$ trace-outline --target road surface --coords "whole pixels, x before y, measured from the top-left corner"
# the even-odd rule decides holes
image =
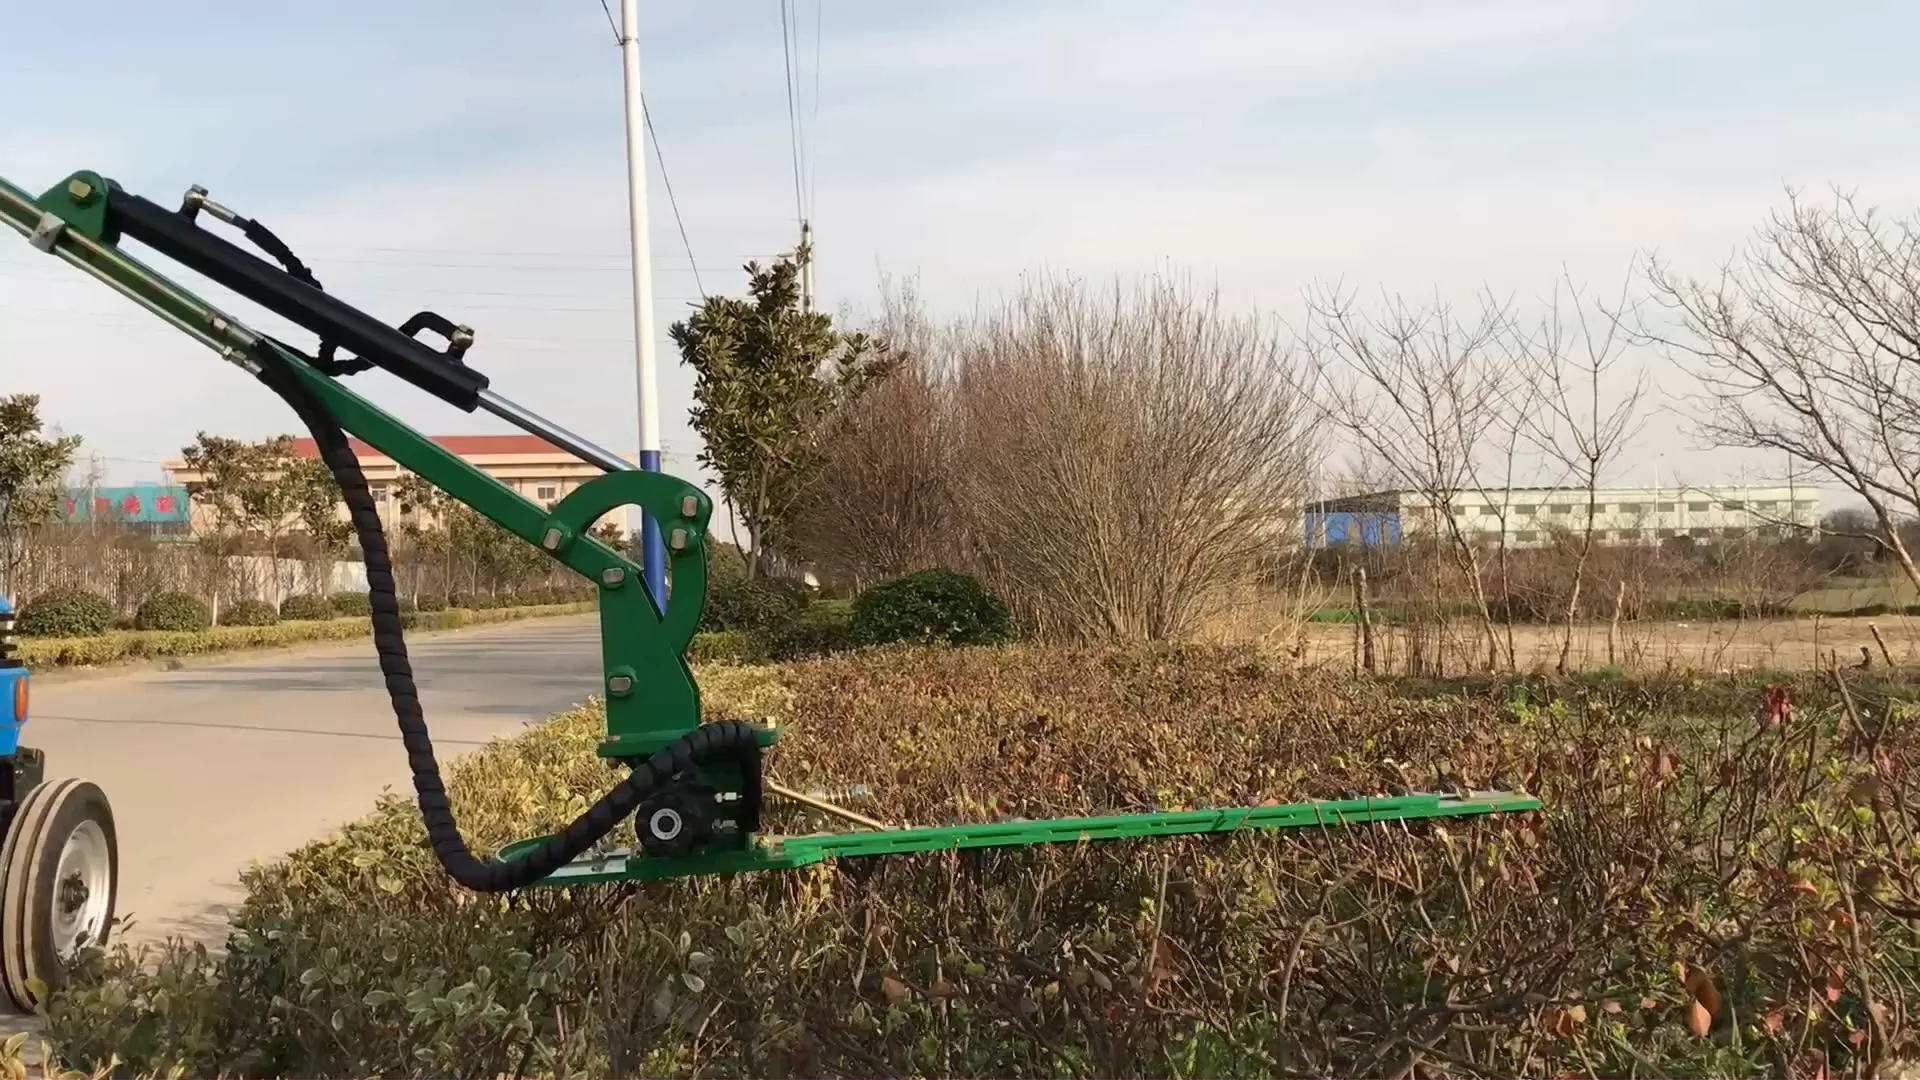
[[[370,641],[221,662],[210,658],[180,670],[56,676],[37,681],[23,743],[46,751],[48,777],[75,776],[98,782],[114,806],[121,858],[118,912],[134,921],[120,936],[129,941],[196,935],[216,946],[224,938],[225,910],[242,895],[236,875],[253,858],[271,859],[365,812],[385,786],[411,794],[405,756]],[[442,768],[450,759],[581,701],[598,690],[600,675],[596,619],[589,616],[506,624],[409,638],[409,652]]]

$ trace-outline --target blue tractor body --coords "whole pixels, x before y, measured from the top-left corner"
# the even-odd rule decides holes
[[[18,658],[13,633],[14,612],[7,598],[0,595],[0,758],[12,758],[18,749],[21,730],[28,718],[28,672],[23,661]]]

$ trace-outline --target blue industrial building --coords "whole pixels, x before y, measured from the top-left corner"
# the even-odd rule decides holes
[[[1324,501],[1309,505],[1303,515],[1303,542],[1309,549],[1339,545],[1363,545],[1373,547],[1398,544],[1401,538],[1400,499],[1397,494],[1376,494]]]

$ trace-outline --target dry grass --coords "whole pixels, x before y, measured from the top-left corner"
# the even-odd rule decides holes
[[[1793,671],[1838,665],[1885,667],[1889,656],[1896,666],[1920,665],[1920,617],[1894,613],[1871,617],[1804,616],[1789,618],[1707,621],[1631,621],[1622,623],[1610,647],[1608,625],[1594,622],[1576,628],[1570,662],[1574,669],[1624,668],[1637,671],[1736,672],[1758,670]],[[1302,622],[1285,597],[1267,596],[1243,606],[1209,625],[1204,638],[1217,643],[1257,643],[1270,652],[1291,656],[1308,665],[1350,670],[1355,662],[1356,624]],[[1375,626],[1375,647],[1380,671],[1403,671],[1414,632],[1425,634],[1430,645],[1438,637],[1448,672],[1461,673],[1485,666],[1484,632],[1464,618],[1442,627]],[[1552,669],[1563,629],[1543,625],[1512,626],[1518,668],[1529,671]]]

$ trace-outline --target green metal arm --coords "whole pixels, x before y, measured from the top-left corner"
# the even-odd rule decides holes
[[[702,613],[706,595],[705,539],[712,510],[711,499],[698,486],[670,475],[637,470],[610,472],[587,482],[548,509],[535,504],[312,366],[309,362],[190,292],[122,250],[105,206],[110,180],[81,171],[37,199],[0,179],[0,219],[47,251],[95,277],[238,366],[257,374],[252,352],[261,346],[276,351],[347,431],[595,584],[598,593],[608,737],[601,752],[609,757],[646,756],[694,728],[701,716],[698,688],[683,654]],[[590,536],[594,522],[621,506],[637,506],[653,516],[669,539],[669,570],[673,584],[664,614],[654,605],[638,564]]]

